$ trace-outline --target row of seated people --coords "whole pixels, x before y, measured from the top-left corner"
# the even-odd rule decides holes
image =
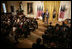
[[[44,45],[45,44],[50,45],[51,41],[52,42],[54,43],[54,47],[61,48],[70,48],[71,38],[71,27],[68,27],[63,21],[63,24],[62,25],[56,24],[56,26],[51,26],[53,25],[48,26],[48,29],[44,32],[46,33],[42,35]]]
[[[11,32],[16,32],[15,33],[15,35],[14,37],[17,42],[18,40],[16,39],[20,38],[17,36],[24,34],[24,37],[28,38],[26,37],[31,34],[29,33],[32,31],[33,31],[38,28],[38,24],[36,20],[37,19],[33,19],[25,17],[25,15],[22,15],[20,18],[18,15],[14,16],[11,14],[2,14],[1,17],[1,39],[5,39],[3,38],[7,39],[5,38],[9,36],[10,33],[11,35]],[[13,31],[14,26],[16,29]],[[13,35],[14,33],[12,33]]]
[[[0,44],[1,44],[1,48],[15,48],[15,46],[8,38],[9,34],[12,29],[12,25],[9,24],[11,23],[7,23],[10,21],[7,21],[11,19],[9,19],[11,15],[10,13],[8,14],[4,14],[4,12],[1,16],[1,35],[0,39],[1,43]]]
[[[22,17],[20,17],[20,21],[19,22],[17,21],[18,23],[15,22],[14,24],[16,24],[14,25],[16,27],[16,31],[15,32],[16,32],[15,40],[18,42],[19,35],[21,37],[21,35],[24,35],[25,38],[27,38],[29,34],[30,35],[30,32],[33,31],[38,28],[38,24],[37,22],[36,19],[27,18],[28,17],[22,16]],[[19,20],[19,19],[18,19]],[[17,24],[17,25],[16,25]]]
[[[53,23],[50,23],[49,27],[48,25],[46,32],[45,30],[45,34],[42,35],[43,40],[42,38],[43,41],[43,44],[40,44],[41,40],[42,39],[38,39],[36,40],[40,40],[40,41],[33,44],[32,47],[35,48],[71,48],[71,27],[68,27],[63,21],[63,24],[62,25],[56,24],[56,26],[52,26],[51,24]]]

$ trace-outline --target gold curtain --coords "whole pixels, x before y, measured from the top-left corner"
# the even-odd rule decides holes
[[[57,22],[59,10],[60,5],[60,1],[44,1],[44,10],[45,12],[47,8],[49,12],[49,20],[52,21],[53,21],[53,11],[55,7],[56,13],[55,22],[56,20]]]

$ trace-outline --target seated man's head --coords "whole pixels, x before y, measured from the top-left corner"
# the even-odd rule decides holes
[[[59,26],[58,22],[56,25],[57,26]]]
[[[63,23],[62,21],[62,25],[65,25],[64,21]]]
[[[51,47],[56,48],[56,43],[55,42],[51,42],[50,45]]]
[[[39,37],[36,41],[37,44],[40,44],[41,40]]]
[[[45,31],[45,34],[49,33],[47,32],[49,31]]]
[[[53,22],[50,22],[50,26],[52,23]]]

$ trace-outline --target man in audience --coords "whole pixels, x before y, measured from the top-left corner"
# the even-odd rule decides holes
[[[51,32],[53,29],[52,23],[51,21],[49,26],[48,24],[48,29],[47,27],[48,32]]]
[[[39,37],[36,42],[36,44],[35,42],[32,46],[32,48],[45,48],[45,46],[41,44],[39,43],[41,43],[41,39]]]
[[[44,32],[46,33],[42,35],[43,40],[43,44],[46,44],[48,40],[47,37],[48,39],[47,32]]]
[[[35,28],[37,29],[38,27],[38,23],[35,18],[34,20],[33,18],[33,23]]]

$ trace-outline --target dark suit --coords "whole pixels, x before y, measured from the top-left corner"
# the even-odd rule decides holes
[[[48,25],[48,23],[49,13],[47,14],[46,12],[46,19]]]
[[[42,19],[44,23],[45,20],[45,13],[42,13]]]

